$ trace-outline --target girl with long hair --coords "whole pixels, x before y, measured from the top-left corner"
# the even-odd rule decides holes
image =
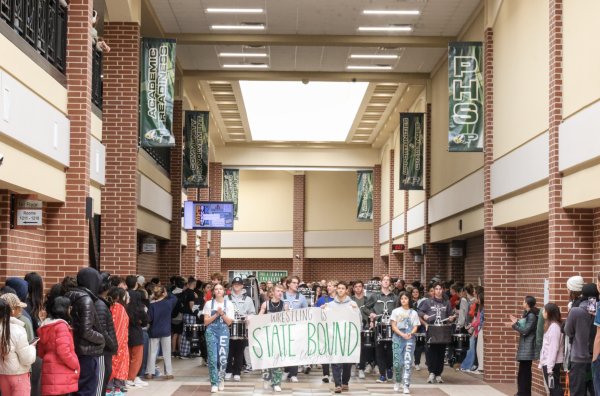
[[[144,340],[143,327],[147,326],[149,322],[141,297],[141,293],[133,293],[128,304],[126,309],[129,319],[129,333],[128,344],[130,360],[129,365],[128,377],[126,382],[127,386],[134,386],[139,387],[148,386],[148,383],[143,381],[138,377],[138,373],[142,364],[144,352]]]
[[[125,396],[121,389],[125,387],[125,382],[128,376],[129,368],[128,330],[129,322],[129,318],[126,312],[126,308],[129,298],[126,291],[119,287],[112,287],[109,291],[107,296],[115,302],[110,308],[116,332],[118,347],[117,355],[112,359],[112,371],[107,390],[112,392],[111,396]]]
[[[419,317],[416,311],[412,309],[411,298],[410,294],[406,292],[401,292],[396,307],[392,312],[390,317],[393,331],[394,332],[392,341],[393,351],[393,364],[395,379],[394,391],[398,392],[402,384],[404,394],[409,394],[414,350],[416,344],[414,335],[421,324]]]
[[[563,353],[564,347],[563,338],[561,332],[561,327],[562,321],[559,307],[553,303],[549,303],[544,306],[543,315],[545,320],[544,327],[544,334],[542,347],[540,353],[540,362],[538,368],[542,369],[545,383],[550,391],[550,396],[558,396],[563,394],[560,384],[560,370],[563,360]]]
[[[71,329],[70,302],[68,298],[59,296],[52,299],[50,304],[46,304],[47,317],[42,323],[38,331],[40,339],[38,346],[38,356],[43,360],[41,378],[41,394],[45,396],[54,395],[67,395],[78,390],[78,386],[80,366],[79,361],[75,353],[75,347]]]
[[[33,272],[27,274],[24,279],[28,284],[28,294],[25,302],[27,305],[26,311],[31,316],[34,333],[37,336],[37,330],[41,324],[40,313],[42,309],[43,301],[43,291],[44,287],[42,278],[38,273]]]
[[[478,369],[477,346],[478,336],[483,324],[483,316],[484,294],[482,293],[475,297],[473,302],[478,308],[477,314],[473,322],[466,324],[465,328],[471,336],[469,349],[465,358],[461,364],[460,370],[476,374],[483,374]],[[463,304],[461,300],[461,309]],[[467,285],[466,289],[471,285]],[[467,318],[468,314],[466,314]]]
[[[177,302],[177,297],[170,293],[167,293],[166,288],[162,286],[155,286],[153,291],[154,299],[150,304],[147,313],[151,323],[148,333],[150,344],[146,367],[146,379],[152,379],[155,372],[156,362],[159,347],[159,343],[162,349],[165,375],[167,380],[173,379],[171,361],[171,314]]]
[[[411,297],[410,304],[411,308],[417,313],[420,300],[421,294],[419,288],[413,286],[411,291],[409,293]],[[423,347],[416,342],[414,350],[414,363],[416,371],[421,371],[421,366],[420,368],[422,354],[423,352]],[[420,324],[417,330],[417,333],[423,333],[425,330],[425,322],[419,317]]]

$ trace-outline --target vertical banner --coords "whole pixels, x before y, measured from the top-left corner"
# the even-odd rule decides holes
[[[172,128],[173,122],[174,89],[175,73],[175,54],[176,40],[172,39],[152,38],[142,38],[141,47],[140,86],[140,146],[145,147],[175,147],[175,141]]]
[[[484,125],[483,112],[483,79],[482,75],[483,63],[483,46],[481,42],[450,42],[449,48],[449,152],[483,152],[483,129]]]
[[[357,171],[357,221],[362,222],[373,222],[373,171]]]
[[[423,143],[424,139],[423,130],[424,113],[400,113],[400,158],[399,167],[400,171],[399,190],[423,190],[423,177],[424,157]]]
[[[234,202],[234,220],[238,220],[238,202],[239,180],[239,170],[235,169],[223,169],[223,198],[225,202]]]
[[[185,111],[184,141],[183,168],[183,188],[208,188],[208,135],[209,115],[209,111]]]

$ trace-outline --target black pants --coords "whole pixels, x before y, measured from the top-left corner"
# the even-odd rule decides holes
[[[36,396],[41,395],[41,385],[42,363],[42,359],[38,356],[35,361],[31,366],[31,375],[30,379],[31,385],[31,396]]]
[[[431,344],[428,348],[427,355],[427,359],[428,371],[436,376],[441,376],[444,368],[444,361],[446,348],[446,344]]]
[[[518,378],[518,396],[531,396],[532,378],[532,361],[528,360],[519,361]]]
[[[421,346],[417,346],[416,344],[414,352],[414,363],[416,366],[420,365],[421,361],[421,357],[423,352],[423,347]]]
[[[241,375],[243,369],[244,359],[244,351],[246,344],[246,340],[229,340],[229,352],[226,372],[235,375]]]
[[[297,377],[298,371],[298,367],[297,365],[295,366],[285,367],[284,372],[289,373],[288,377],[290,378],[293,377]]]
[[[377,366],[379,367],[380,376],[387,376],[387,370],[391,370],[393,366],[393,350],[391,341],[384,341],[382,342],[376,342],[376,351],[375,353]]]
[[[366,364],[371,362],[373,359],[373,354],[374,348],[361,346],[361,350],[360,361],[358,365],[358,369],[360,370],[364,370],[366,368]]]
[[[549,390],[550,396],[564,396],[564,391],[560,384],[560,372],[562,364],[556,364],[553,369],[552,376],[554,380],[554,389],[549,389],[547,365],[542,367],[543,371],[544,380]]]
[[[593,384],[591,363],[577,363],[571,362],[569,373],[569,387],[571,396],[586,396],[586,391],[593,396],[595,395]]]
[[[336,387],[343,385],[348,385],[350,379],[352,363],[344,363],[340,364],[332,364],[333,376]]]
[[[104,371],[103,386],[104,392],[106,391],[108,384],[110,378],[112,374],[112,364],[113,356],[108,355],[104,355]]]
[[[329,376],[330,374],[330,365],[328,364],[322,364],[323,375],[325,376]]]

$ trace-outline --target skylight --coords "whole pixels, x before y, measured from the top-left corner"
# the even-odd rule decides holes
[[[313,141],[326,142],[345,141],[364,96],[368,86],[368,82],[311,82],[304,84],[299,81],[240,81],[240,85],[252,135],[252,141]]]

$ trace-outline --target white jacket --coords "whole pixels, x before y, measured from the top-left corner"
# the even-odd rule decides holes
[[[35,362],[36,358],[36,350],[34,346],[29,345],[25,328],[24,327],[24,323],[14,317],[10,317],[10,350],[8,355],[4,357],[4,361],[0,356],[0,375],[21,375],[29,372],[31,364]],[[2,327],[0,327],[0,340],[2,333]]]

